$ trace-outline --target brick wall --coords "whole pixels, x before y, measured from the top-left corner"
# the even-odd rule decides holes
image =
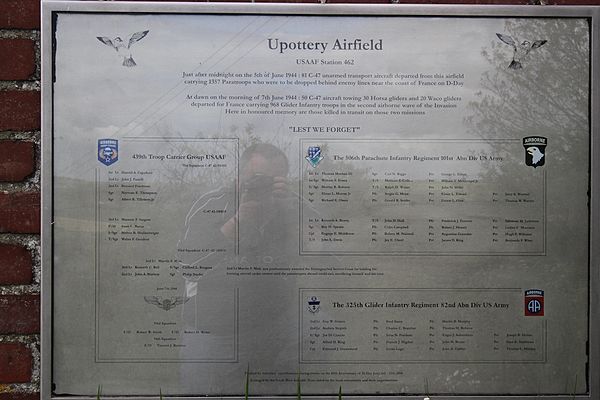
[[[35,400],[39,398],[40,359],[39,346],[40,316],[39,309],[40,273],[40,63],[39,0],[0,0],[0,155],[0,256],[0,400]],[[565,5],[600,4],[600,0],[434,0],[427,1],[386,0],[326,0],[330,3],[409,3],[542,4],[560,4]],[[321,0],[304,0],[309,3]],[[265,3],[272,0],[257,0]]]
[[[39,0],[0,0],[0,155],[0,249],[0,400],[36,400],[39,396],[39,316],[40,264],[39,250],[40,214],[40,125]]]

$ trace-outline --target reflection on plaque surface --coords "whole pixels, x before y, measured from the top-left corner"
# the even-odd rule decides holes
[[[525,171],[522,181],[507,180],[495,173],[504,171],[504,164],[514,162],[508,153],[494,149],[495,141],[388,141],[342,140],[338,141],[319,141],[330,161],[303,170],[302,187],[303,211],[312,216],[302,220],[304,252],[393,254],[511,254],[544,254],[545,178],[543,171]],[[519,154],[521,145],[518,141],[502,141],[504,146],[511,145],[513,153]]]
[[[544,321],[539,319],[524,319],[521,307],[523,293],[517,290],[510,291],[471,289],[467,290],[421,289],[417,290],[387,289],[324,289],[302,290],[305,297],[309,292],[308,303],[323,303],[318,309],[308,307],[302,310],[302,361],[331,363],[356,362],[382,363],[389,362],[474,363],[545,362]],[[353,330],[354,325],[366,328]]]
[[[106,395],[241,395],[248,368],[251,394],[294,395],[300,378],[304,394],[370,394],[519,395],[587,393],[588,241],[590,30],[587,18],[385,17],[122,13],[110,11],[96,14],[57,11],[54,21],[55,52],[53,89],[53,379],[56,394],[93,395],[100,384]]]

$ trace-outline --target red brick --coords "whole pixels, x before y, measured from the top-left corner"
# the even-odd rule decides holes
[[[40,301],[38,295],[0,295],[0,334],[32,334],[39,333],[40,318],[39,317]]]
[[[400,0],[396,3],[425,4],[496,4],[500,5],[504,4],[513,5],[530,5],[535,0]],[[551,5],[600,5],[600,0],[543,0],[545,4]],[[376,3],[391,4],[391,0],[326,0],[326,3]],[[270,3],[319,3],[321,0],[254,0],[255,2]],[[250,2],[253,0],[211,0],[211,2]],[[129,0],[132,1],[182,1],[180,0]],[[206,2],[206,0],[190,0],[193,2]]]
[[[36,130],[40,128],[40,93],[37,91],[11,91],[0,91],[0,131],[7,130]]]
[[[40,24],[40,0],[0,0],[0,28],[8,28],[31,29],[39,28]]]
[[[285,3],[320,3],[320,0],[287,0],[289,1],[285,1]],[[279,3],[279,0],[256,0],[256,2],[265,3]]]
[[[0,193],[0,232],[23,233],[40,233],[40,196],[39,192],[15,192],[13,193]]]
[[[0,400],[40,400],[40,394],[38,393],[32,393],[12,392],[7,392],[3,393],[0,393]]]
[[[34,172],[35,167],[34,152],[34,145],[32,142],[20,141],[6,141],[0,141],[0,154],[4,155],[0,159],[0,182],[17,182],[22,180]]]
[[[350,3],[355,4],[365,3],[374,4],[391,4],[390,0],[327,0],[327,3],[336,4],[342,4],[346,3],[346,4]]]
[[[23,284],[30,284],[32,281],[32,259],[28,250],[22,246],[7,244],[0,244],[0,285]]]
[[[30,350],[22,343],[0,343],[0,383],[25,383],[31,381],[32,361],[32,355]]]
[[[27,39],[0,39],[0,80],[22,80],[30,78],[35,71],[36,60],[35,51],[35,45],[33,40]]]

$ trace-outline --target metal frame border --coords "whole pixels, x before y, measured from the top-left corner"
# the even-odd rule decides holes
[[[589,393],[584,395],[566,395],[562,396],[546,395],[472,395],[467,396],[451,395],[435,396],[435,398],[460,399],[466,400],[482,398],[512,400],[516,399],[549,398],[556,400],[589,399],[600,399],[600,202],[600,7],[592,6],[434,5],[331,4],[244,3],[123,2],[42,0],[41,24],[42,84],[42,158],[41,162],[42,188],[41,198],[42,202],[41,256],[42,262],[41,285],[41,362],[40,391],[42,400],[75,400],[92,399],[96,396],[52,396],[52,310],[53,306],[52,257],[53,238],[52,234],[53,148],[53,93],[52,78],[54,65],[52,19],[54,12],[168,13],[183,14],[193,13],[204,14],[262,14],[374,16],[477,17],[574,17],[591,18],[590,91],[590,162],[589,293],[589,367],[588,371]],[[156,396],[110,396],[115,400],[156,400]],[[378,399],[378,395],[347,395],[353,399]],[[385,396],[385,398],[421,399],[428,396]],[[199,395],[187,397],[170,397],[174,400],[188,400],[208,397]],[[261,396],[262,399],[290,399],[292,396]],[[318,400],[330,398],[335,396],[305,396],[311,399]],[[233,396],[225,398],[241,398]]]

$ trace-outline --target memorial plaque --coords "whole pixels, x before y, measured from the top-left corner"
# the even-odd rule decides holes
[[[242,396],[248,372],[249,394],[274,397],[295,395],[299,384],[305,396],[376,395],[598,398],[598,347],[596,279],[597,180],[597,84],[598,9],[594,8],[285,6],[61,2],[44,2],[44,317],[42,390],[44,398],[93,396],[101,385],[103,394],[118,396]]]

